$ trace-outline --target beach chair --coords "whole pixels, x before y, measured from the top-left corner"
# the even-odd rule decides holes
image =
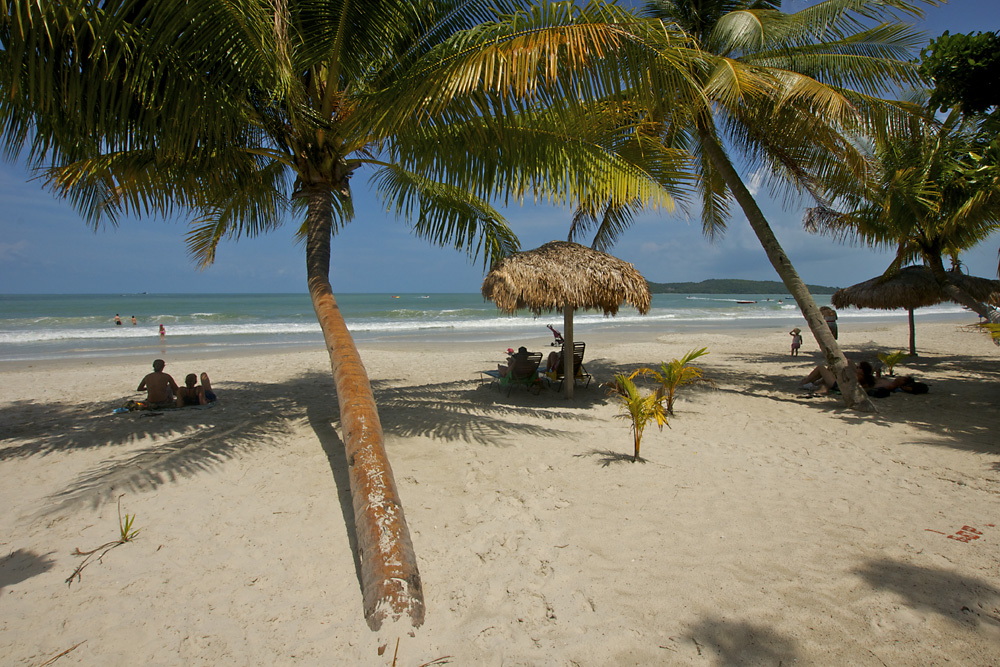
[[[579,381],[583,382],[585,387],[589,386],[589,382],[593,379],[591,374],[587,372],[583,364],[586,342],[574,342],[573,347],[573,352],[574,382]],[[563,379],[564,381],[564,367],[561,356],[560,361],[557,367],[553,372],[548,373],[548,377],[557,385],[556,390],[561,390]],[[561,353],[565,354],[565,345]]]
[[[499,370],[490,370],[480,371],[481,385],[486,377],[491,378],[490,386],[496,385],[499,391],[506,386],[508,397],[515,386],[523,386],[528,389],[539,385],[538,370],[543,353],[537,352],[528,355],[525,359],[516,361],[513,369],[505,376],[501,376]]]

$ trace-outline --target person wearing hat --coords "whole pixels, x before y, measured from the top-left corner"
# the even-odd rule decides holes
[[[792,337],[791,348],[791,356],[798,356],[798,353],[803,341],[800,328],[796,327],[789,333]]]
[[[529,351],[524,346],[520,346],[518,351],[509,357],[507,365],[505,366],[498,364],[498,370],[501,377],[505,377],[515,366],[519,361],[523,362],[526,361],[529,355]]]
[[[507,365],[497,364],[497,370],[500,371],[500,377],[505,377],[512,371],[519,361],[523,363],[528,360],[528,356],[530,353],[527,348],[522,345],[521,347],[517,348],[517,352],[507,357]]]

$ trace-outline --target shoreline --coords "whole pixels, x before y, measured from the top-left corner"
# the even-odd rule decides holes
[[[154,343],[140,347],[75,350],[57,350],[14,358],[0,358],[0,369],[21,369],[35,366],[86,365],[132,361],[141,358],[173,358],[206,361],[219,357],[274,355],[311,351],[325,346],[319,333],[313,339],[292,341],[269,338],[232,343],[218,342],[172,344],[169,335],[164,344]],[[811,337],[801,315],[797,311],[787,317],[750,319],[644,322],[640,321],[616,322],[612,316],[600,322],[576,327],[576,340],[612,341],[622,338],[651,339],[661,335],[693,335],[723,333],[734,335],[759,335],[766,331],[785,333],[793,326],[802,327],[807,343]],[[446,328],[388,334],[354,333],[358,349],[394,347],[418,349],[422,347],[447,346],[491,346],[503,349],[524,344],[533,349],[549,349],[553,339],[544,324],[551,324],[562,329],[562,317],[553,314],[536,318],[538,334],[524,336],[522,331],[457,331]],[[902,325],[906,328],[906,312],[860,310],[840,310],[840,329],[862,331]],[[952,322],[958,326],[976,324],[975,313],[921,313],[917,311],[915,319],[918,345],[921,325]],[[904,337],[899,347],[908,349],[908,338]]]
[[[425,625],[399,637],[398,664],[426,664],[448,655],[457,665],[610,664],[887,664],[910,667],[949,662],[978,667],[994,666],[1000,638],[1000,444],[1000,352],[985,335],[960,331],[969,317],[950,322],[917,324],[918,358],[905,360],[896,369],[931,384],[929,395],[880,398],[876,416],[848,412],[836,397],[809,397],[794,386],[821,357],[808,337],[800,357],[790,358],[788,330],[734,329],[630,335],[588,333],[585,364],[596,379],[570,402],[550,390],[501,392],[479,383],[478,370],[496,365],[508,344],[360,343],[421,574],[427,610]],[[111,415],[147,371],[152,357],[80,364],[58,360],[16,369],[0,365],[1,462],[0,527],[0,652],[14,664],[37,665],[78,644],[70,657],[82,664],[360,664],[389,665],[394,658],[377,654],[380,637],[366,626],[353,546],[353,515],[335,391],[323,345],[301,352],[168,358],[167,373],[208,371],[220,400],[214,408]],[[697,362],[714,383],[682,388],[668,429],[646,429],[639,463],[633,463],[630,429],[599,384],[617,373],[660,363],[707,344],[710,353]],[[908,335],[906,322],[840,327],[840,343],[851,358],[899,348]],[[88,566],[70,587],[65,580],[82,561],[72,551],[93,549],[118,535],[118,498],[141,534]]]

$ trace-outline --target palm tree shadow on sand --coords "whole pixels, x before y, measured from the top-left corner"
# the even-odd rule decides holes
[[[24,549],[17,549],[0,559],[0,593],[5,588],[18,584],[35,576],[51,570],[55,563],[50,559],[51,553],[40,555]]]
[[[121,492],[138,493],[152,491],[163,485],[217,470],[229,461],[276,444],[293,431],[295,421],[308,420],[327,454],[346,515],[353,515],[339,428],[339,410],[332,378],[326,373],[310,372],[278,383],[219,384],[220,403],[210,409],[163,410],[160,414],[140,412],[117,415],[111,413],[122,401],[108,401],[96,404],[55,404],[44,406],[45,418],[39,419],[34,406],[9,406],[0,410],[0,422],[7,419],[0,461],[99,448],[108,450],[109,457],[77,477],[68,487],[51,496],[41,515],[57,514],[82,506],[97,508],[115,500]],[[464,442],[501,447],[510,436],[567,437],[557,426],[561,420],[579,420],[588,403],[570,406],[558,398],[532,406],[538,397],[493,395],[465,380],[414,386],[400,386],[400,380],[385,380],[373,384],[385,434],[400,437],[424,436],[445,442]]]
[[[889,559],[871,560],[854,571],[872,588],[891,592],[900,598],[906,606],[914,610],[932,612],[957,625],[975,627],[984,624],[1000,628],[1000,590],[986,581],[962,575],[952,571],[921,566]]]
[[[714,652],[715,664],[724,667],[762,665],[794,665],[797,660],[797,647],[794,640],[783,636],[766,627],[754,623],[729,621],[718,618],[707,618],[691,629],[689,637],[699,656],[710,657]]]

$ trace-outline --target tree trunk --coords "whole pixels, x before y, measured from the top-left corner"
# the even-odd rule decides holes
[[[308,200],[306,257],[309,293],[323,333],[334,376],[349,474],[361,570],[364,611],[369,627],[377,631],[386,619],[397,620],[406,615],[413,627],[423,624],[424,613],[422,587],[411,540],[394,480],[384,447],[382,430],[369,380],[359,354],[334,297],[329,280],[332,215],[332,194],[328,186],[312,186],[304,190]]]
[[[563,362],[564,377],[563,381],[564,385],[564,394],[567,399],[573,399],[575,387],[574,362],[574,342],[573,317],[574,309],[570,306],[564,306]]]
[[[762,212],[751,194],[745,186],[722,147],[707,130],[699,127],[699,134],[703,147],[713,164],[722,176],[747,217],[749,223],[762,245],[772,265],[798,305],[826,359],[827,365],[835,375],[846,407],[863,412],[877,412],[876,408],[859,384],[856,376],[832,334],[810,293],[781,247]]]
[[[942,260],[939,254],[925,253],[925,258],[933,276],[940,287],[951,300],[970,309],[989,322],[995,324],[1000,323],[1000,312],[993,308],[977,300],[949,280],[947,272],[944,268]]]
[[[914,309],[909,307],[908,311],[909,333],[909,356],[918,356],[915,345],[915,326]]]

